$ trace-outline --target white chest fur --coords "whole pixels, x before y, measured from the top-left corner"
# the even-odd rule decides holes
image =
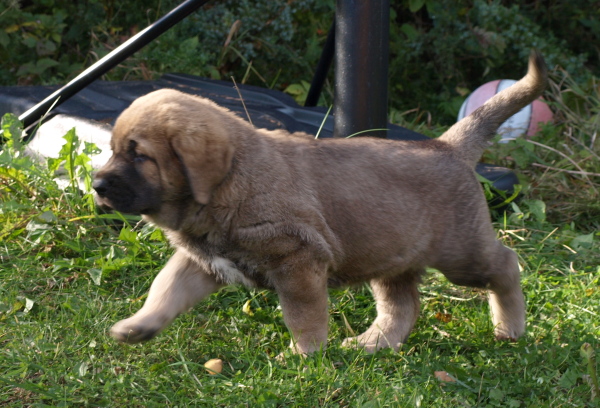
[[[210,262],[210,267],[213,273],[219,277],[224,283],[229,284],[241,284],[247,287],[254,287],[256,286],[254,282],[246,277],[240,270],[238,270],[233,262],[225,258],[217,256],[213,258]]]

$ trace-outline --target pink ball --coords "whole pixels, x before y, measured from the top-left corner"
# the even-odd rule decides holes
[[[528,105],[501,125],[497,133],[501,135],[501,142],[506,142],[516,138],[524,134],[531,136],[535,135],[539,129],[539,124],[552,121],[553,115],[551,110],[541,97]],[[470,114],[494,95],[502,90],[507,88],[517,82],[516,80],[497,80],[489,82],[477,88],[465,101],[462,105],[458,115],[458,121]]]

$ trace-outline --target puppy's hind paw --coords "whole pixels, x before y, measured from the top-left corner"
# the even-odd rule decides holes
[[[303,360],[310,357],[310,355],[305,353],[298,353],[286,351],[282,351],[284,352],[279,353],[275,358],[276,361],[281,364],[286,364],[289,357],[290,358],[300,358],[300,360]]]
[[[368,333],[364,333],[360,335],[355,337],[351,337],[344,339],[342,343],[342,347],[354,349],[363,349],[366,353],[372,354],[383,348],[391,348],[397,351],[401,346],[401,342],[394,343],[387,341],[383,335],[372,334]]]
[[[522,336],[523,336],[526,330],[525,319],[523,315],[517,314],[517,316],[510,319],[506,319],[502,320],[498,319],[494,319],[496,324],[494,329],[494,333],[496,340],[501,341],[509,341],[514,342]]]

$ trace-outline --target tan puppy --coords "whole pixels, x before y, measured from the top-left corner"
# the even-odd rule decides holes
[[[525,308],[516,254],[496,240],[482,190],[472,169],[501,123],[538,97],[546,86],[546,70],[542,57],[533,53],[525,77],[448,130],[440,139],[423,142],[406,142],[367,138],[315,140],[309,135],[258,129],[211,101],[172,90],[160,90],[137,99],[116,121],[111,142],[113,157],[97,175],[94,184],[100,205],[129,213],[142,213],[145,219],[163,228],[177,251],[156,277],[143,307],[131,317],[115,324],[110,331],[117,340],[132,343],[151,339],[177,317],[223,285],[234,284],[273,289],[279,296],[285,322],[293,335],[293,351],[307,354],[326,346],[328,329],[327,288],[369,282],[374,291],[378,314],[372,326],[362,335],[344,340],[345,345],[364,347],[369,353],[384,347],[396,348],[407,339],[419,313],[418,283],[427,266],[438,269],[454,284],[490,289],[489,301],[497,339],[521,337],[525,329]]]

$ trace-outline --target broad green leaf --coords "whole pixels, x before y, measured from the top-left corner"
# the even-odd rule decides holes
[[[100,286],[101,284],[102,270],[97,268],[90,268],[92,269],[88,269],[88,273],[90,276],[92,280],[95,285]]]
[[[7,141],[6,146],[15,150],[19,151],[22,145],[21,143],[22,135],[22,129],[23,125],[14,114],[8,113],[2,117],[1,123],[1,127],[3,132],[3,136]]]
[[[576,236],[571,242],[571,247],[576,250],[581,249],[587,249],[591,248],[593,243],[594,237],[594,233],[589,233],[591,234],[580,235]]]
[[[414,13],[420,10],[425,4],[425,0],[409,0],[409,10]]]
[[[180,50],[193,50],[197,48],[199,44],[199,40],[197,36],[186,39],[179,45]]]
[[[400,28],[400,29],[407,37],[409,41],[413,41],[418,37],[419,33],[417,29],[411,24],[404,23]]]
[[[60,64],[56,61],[52,59],[48,58],[44,58],[39,60],[36,64],[36,69],[38,74],[44,73],[43,72],[47,69],[58,65]]]
[[[57,219],[56,215],[51,211],[44,211],[44,212],[40,214],[36,217],[38,221],[43,222],[48,224],[52,224],[56,223]]]
[[[137,240],[138,236],[136,232],[129,227],[123,227],[120,232],[119,237],[121,240],[132,243],[137,243],[138,239]]]
[[[505,395],[505,393],[499,389],[495,388],[493,388],[492,390],[491,388],[489,395],[490,399],[497,401],[501,401],[504,399]]]
[[[546,206],[544,202],[540,200],[528,200],[527,203],[529,209],[531,213],[535,218],[537,221],[541,222],[545,222],[546,218]]]
[[[568,389],[574,386],[577,382],[578,378],[578,374],[570,369],[567,369],[560,378],[558,382],[558,385],[563,388],[567,388]]]

